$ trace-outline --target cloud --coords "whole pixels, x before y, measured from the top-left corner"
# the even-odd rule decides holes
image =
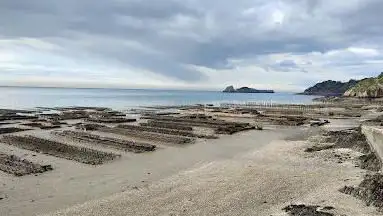
[[[35,84],[59,83],[60,79],[66,78],[66,85],[71,82],[80,85],[91,80],[92,85],[98,86],[107,83],[124,87],[141,86],[212,88],[222,88],[223,83],[243,85],[268,86],[277,89],[301,89],[321,79],[345,79],[375,75],[383,66],[383,47],[381,11],[383,7],[383,2],[378,0],[239,0],[234,2],[227,0],[158,0],[154,1],[126,0],[95,1],[91,0],[37,0],[33,1],[14,0],[0,2],[0,75],[3,79],[2,83],[9,82],[28,83],[32,76]]]

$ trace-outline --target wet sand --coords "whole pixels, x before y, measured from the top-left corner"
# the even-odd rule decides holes
[[[279,119],[275,122],[273,115],[220,114],[220,118],[207,120],[205,115],[200,118],[180,116],[167,117],[170,123],[181,122],[184,127],[194,123],[193,134],[217,135],[218,139],[193,139],[192,143],[165,142],[164,138],[172,140],[185,136],[141,131],[135,132],[113,133],[117,130],[128,130],[132,127],[118,128],[117,124],[104,124],[103,128],[85,132],[94,135],[140,142],[148,142],[156,146],[156,150],[142,153],[127,152],[92,142],[84,142],[65,136],[59,136],[50,130],[37,129],[13,133],[12,135],[29,135],[69,145],[115,154],[122,156],[96,166],[74,161],[71,157],[63,158],[59,154],[55,157],[21,149],[11,145],[0,144],[0,152],[25,159],[35,164],[51,165],[53,170],[41,174],[18,177],[0,172],[0,215],[174,215],[286,215],[281,209],[291,204],[301,204],[335,207],[330,211],[336,215],[382,215],[374,208],[366,207],[362,201],[337,191],[345,185],[358,185],[366,171],[356,167],[352,160],[361,154],[349,149],[325,150],[320,152],[308,153],[303,151],[314,143],[307,139],[323,130],[337,130],[356,127],[360,124],[360,118],[329,119],[331,123],[320,127],[310,127],[310,122],[319,116],[307,117],[300,126],[283,126],[294,125],[302,120],[293,115],[291,119]],[[87,114],[83,120],[76,119],[84,115],[83,110],[64,114],[64,120],[67,124],[56,131],[69,130],[81,131],[76,123],[87,123],[89,119],[116,120],[99,116],[100,113]],[[252,125],[260,124],[262,130],[250,130],[228,135],[218,134],[216,127],[222,123],[222,119],[237,122],[246,122]],[[329,155],[342,154],[345,152],[355,157],[340,163],[335,160],[329,159]],[[184,114],[195,115],[201,113],[199,109],[183,111]],[[284,116],[285,109],[275,116]],[[140,121],[130,125],[137,125],[146,121]],[[214,115],[205,110],[202,114]],[[225,127],[233,123],[225,122]],[[195,126],[202,124],[208,128]],[[160,129],[163,133],[169,129]]]
[[[290,136],[288,140],[283,140],[281,136],[271,138],[272,134],[265,134],[261,137],[271,137],[270,143],[260,141],[257,133],[248,132],[229,138],[243,140],[247,137],[254,142],[263,144],[247,148],[241,153],[227,157],[217,157],[213,160],[204,162],[193,168],[183,171],[161,180],[101,199],[92,201],[47,215],[98,215],[102,216],[137,215],[260,215],[287,215],[281,209],[291,204],[300,204],[330,206],[336,208],[330,211],[336,215],[383,215],[371,207],[367,207],[362,201],[337,191],[346,184],[352,185],[360,182],[365,171],[358,168],[350,161],[342,163],[326,159],[329,152],[324,151],[315,154],[305,153],[304,149],[312,144],[306,141],[300,141],[300,136]],[[340,149],[335,151],[346,151],[353,155],[353,150]],[[221,141],[222,145],[230,140]],[[355,156],[359,155],[354,152]]]
[[[14,154],[35,162],[51,164],[55,170],[36,176],[26,176],[19,178],[0,172],[2,191],[8,198],[0,201],[0,215],[31,215],[45,213],[77,204],[111,195],[119,192],[131,190],[136,187],[141,188],[182,171],[217,161],[229,159],[241,154],[261,148],[273,140],[282,138],[296,133],[297,129],[285,129],[276,131],[270,130],[245,132],[230,136],[223,136],[218,140],[201,140],[197,143],[181,147],[168,145],[160,147],[158,151],[139,154],[123,153],[121,158],[109,163],[96,167],[50,156],[42,155],[37,158],[31,155],[31,152],[6,145],[0,145],[0,151]],[[40,132],[36,135],[44,137],[46,132]]]

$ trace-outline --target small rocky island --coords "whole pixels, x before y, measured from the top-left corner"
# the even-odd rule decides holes
[[[229,86],[225,88],[226,89],[222,91],[225,93],[275,93],[274,90],[261,90],[247,87],[243,87],[236,89],[232,86]]]

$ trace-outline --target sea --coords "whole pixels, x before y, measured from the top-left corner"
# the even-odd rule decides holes
[[[312,103],[313,96],[299,95],[287,92],[279,92],[272,94],[225,93],[218,91],[177,90],[139,89],[118,89],[86,88],[60,88],[26,87],[0,87],[0,108],[17,109],[32,109],[38,107],[58,107],[81,106],[88,106],[107,107],[119,110],[142,107],[155,106],[190,105],[197,104],[211,104],[218,105],[228,103],[242,104],[249,103],[272,103],[295,104],[307,104]]]

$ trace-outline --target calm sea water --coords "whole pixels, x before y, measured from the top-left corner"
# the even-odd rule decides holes
[[[164,105],[184,105],[201,103],[202,104],[211,103],[213,104],[228,103],[262,102],[285,103],[311,103],[312,96],[296,95],[292,93],[256,94],[229,94],[216,91],[196,91],[174,90],[124,89],[86,89],[64,88],[41,88],[7,87],[0,87],[1,92],[0,99],[0,108],[27,108],[44,107],[67,106],[97,106],[108,107],[116,109],[123,109],[141,106]]]

